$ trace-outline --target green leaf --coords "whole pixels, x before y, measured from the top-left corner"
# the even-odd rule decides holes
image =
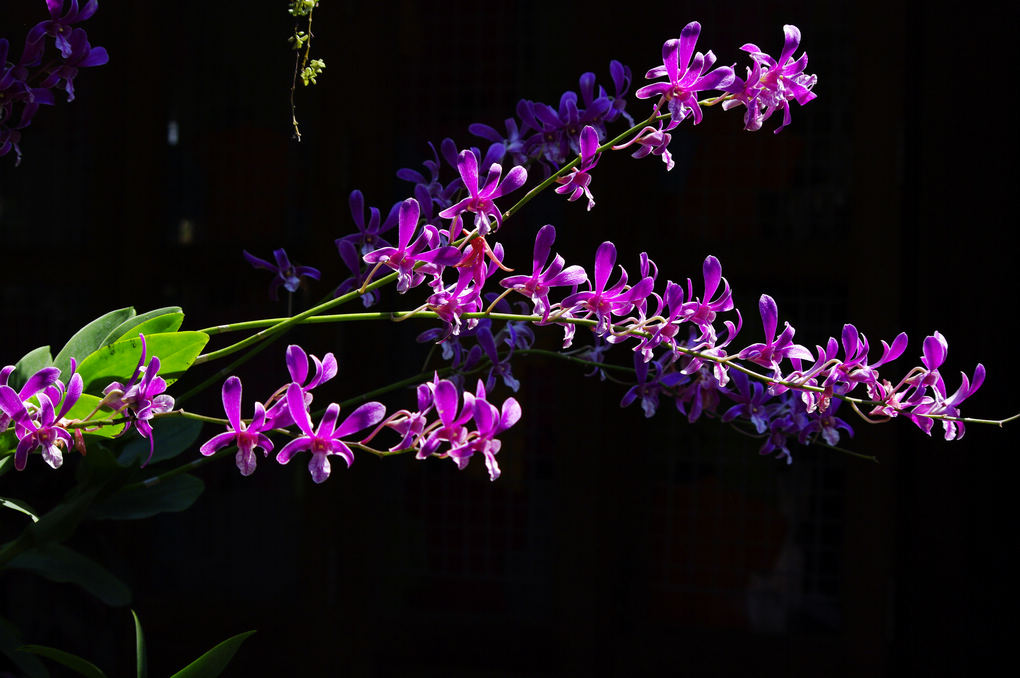
[[[53,364],[49,346],[42,346],[29,352],[16,363],[14,372],[9,377],[8,383],[13,389],[18,390],[26,383],[28,379],[39,370]]]
[[[142,626],[140,621],[134,610],[131,610],[132,616],[134,620],[135,628],[136,652],[136,678],[147,678],[147,657]]]
[[[77,332],[67,343],[54,359],[53,364],[61,370],[61,375],[66,377],[68,373],[72,356],[79,364],[86,357],[98,349],[111,330],[135,315],[135,309],[128,307],[110,312],[93,321]]]
[[[84,455],[75,469],[75,478],[81,487],[97,487],[102,488],[96,494],[93,503],[103,500],[113,492],[122,487],[130,477],[137,475],[137,470],[126,468],[120,465],[109,448],[105,446],[106,441],[102,439],[92,439],[88,444],[88,453]],[[83,513],[87,512],[88,507],[84,508]]]
[[[236,635],[222,642],[176,673],[170,678],[214,678],[222,673],[231,660],[243,641],[257,631],[253,630]]]
[[[34,655],[18,651],[24,644],[20,633],[16,626],[6,619],[0,617],[0,652],[10,660],[12,666],[16,666],[18,670],[28,678],[49,678],[49,672],[43,664]]]
[[[25,514],[29,516],[33,523],[37,523],[39,519],[35,511],[25,503],[19,500],[4,497],[0,497],[0,505]]]
[[[93,412],[101,401],[100,397],[83,393],[65,417],[70,420],[77,419],[82,419]],[[83,431],[86,435],[97,436],[105,438],[114,438],[124,430],[125,422],[98,427],[94,430]],[[117,419],[122,418],[113,410],[104,406],[92,419]]]
[[[58,649],[39,645],[25,645],[18,648],[20,651],[29,652],[55,661],[83,676],[90,678],[106,678],[106,674],[93,664],[78,656]]]
[[[176,332],[183,322],[184,315],[181,308],[176,306],[156,309],[130,318],[112,330],[102,343],[103,347],[125,338],[136,338],[140,333],[145,335],[168,332]]]
[[[8,472],[13,467],[14,459],[14,454],[7,454],[7,456],[0,456],[0,476],[2,476]],[[4,443],[1,436],[0,439],[0,452],[6,452],[9,448],[5,449]]]
[[[78,372],[83,378],[85,390],[103,389],[113,380],[125,382],[133,375],[141,356],[142,344],[140,337],[118,341],[103,347],[87,356],[79,365]],[[159,374],[170,383],[189,368],[208,341],[208,335],[195,331],[151,334],[145,337],[147,352],[146,361],[157,355],[161,362]]]
[[[9,452],[11,462],[13,462],[13,455],[19,442],[13,427],[0,434],[0,456]],[[7,471],[3,462],[9,458],[3,456],[0,460],[0,475]]]
[[[125,584],[95,561],[65,546],[58,544],[49,544],[21,553],[9,562],[8,567],[31,571],[57,583],[74,583],[106,604],[112,606],[127,605],[132,595]]]
[[[196,420],[179,417],[164,417],[152,420],[154,449],[153,456],[149,463],[155,463],[173,458],[186,451],[197,441],[204,424]],[[118,459],[118,463],[124,466],[142,462],[148,457],[150,449],[148,441],[140,437],[135,437],[126,444]]]
[[[204,481],[188,474],[180,474],[166,479],[149,487],[142,486],[123,489],[114,493],[107,499],[94,505],[88,513],[87,518],[101,520],[105,519],[128,520],[147,518],[157,514],[183,511],[191,506],[201,494],[204,489]]]

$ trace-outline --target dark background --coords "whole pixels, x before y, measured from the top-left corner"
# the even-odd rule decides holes
[[[937,328],[950,340],[947,380],[983,361],[990,376],[964,413],[999,419],[1020,409],[1007,386],[1016,374],[1009,350],[1017,296],[1010,213],[1016,128],[1004,96],[1011,71],[1009,20],[975,4],[939,9],[932,3],[681,3],[605,6],[595,3],[361,3],[327,0],[315,14],[313,53],[328,64],[317,86],[297,93],[303,142],[292,141],[288,96],[293,65],[285,3],[275,13],[251,3],[104,3],[86,26],[93,44],[109,49],[111,64],[79,74],[76,102],[43,109],[23,136],[23,165],[0,159],[0,226],[4,365],[41,343],[58,347],[82,324],[114,307],[182,305],[190,328],[283,313],[266,299],[268,276],[243,262],[242,247],[266,258],[276,246],[324,273],[295,297],[300,308],[322,297],[345,275],[331,241],[353,229],[346,197],[356,187],[384,209],[407,193],[393,173],[430,157],[426,142],[481,143],[465,131],[472,121],[500,127],[520,97],[553,103],[589,69],[607,84],[610,58],[629,64],[640,87],[644,71],[660,62],[661,44],[694,18],[704,26],[698,47],[744,70],[740,45],[749,40],[778,55],[784,22],[799,25],[819,96],[780,134],[742,132],[738,112],[711,111],[696,129],[685,122],[670,147],[678,166],[667,175],[658,159],[604,156],[592,185],[598,204],[591,213],[556,196],[537,201],[501,232],[511,266],[526,269],[536,228],[551,221],[566,259],[589,266],[600,241],[614,239],[629,270],[647,250],[667,279],[700,278],[700,262],[718,255],[747,321],[741,342],[758,341],[757,296],[768,291],[810,347],[852,322],[877,344],[906,329],[912,343],[896,374],[919,357],[921,338]],[[70,543],[107,565],[130,585],[150,643],[153,676],[167,674],[229,634],[259,628],[238,655],[230,675],[629,675],[663,671],[693,675],[964,675],[1002,652],[1017,630],[1012,530],[1012,431],[971,425],[963,442],[946,443],[904,422],[875,427],[859,422],[852,450],[880,457],[878,465],[819,449],[796,448],[790,468],[756,454],[759,444],[710,421],[691,426],[666,405],[653,420],[617,407],[624,388],[583,378],[573,367],[535,360],[516,365],[525,417],[503,443],[501,480],[490,484],[480,462],[461,473],[449,462],[367,457],[314,488],[300,459],[285,469],[265,462],[246,480],[228,463],[202,471],[208,490],[190,511],[133,524],[92,523]],[[76,651],[116,674],[131,671],[131,621],[127,610],[105,608],[73,587],[5,574],[0,609],[34,642]],[[426,352],[411,341],[421,326],[344,326],[292,334],[312,354],[336,353],[341,374],[319,398],[343,399],[415,372]],[[246,402],[263,397],[285,378],[282,344],[245,369]],[[46,13],[41,3],[3,4],[0,32],[15,44]],[[25,475],[5,475],[0,494],[68,482],[70,463],[56,475],[36,462]],[[392,410],[412,403],[409,393],[386,402]],[[166,143],[171,120],[180,132],[177,146]],[[212,393],[206,409],[218,415],[218,394]],[[389,298],[387,309],[419,303]]]

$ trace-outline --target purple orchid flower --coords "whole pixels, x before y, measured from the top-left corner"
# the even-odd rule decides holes
[[[329,477],[330,471],[329,455],[341,455],[349,468],[354,461],[353,452],[341,439],[376,424],[385,417],[385,408],[381,403],[371,402],[361,405],[338,426],[336,424],[340,411],[340,405],[331,403],[320,421],[318,428],[313,430],[310,417],[306,408],[302,388],[293,382],[288,388],[286,397],[290,411],[297,425],[304,434],[284,446],[277,455],[277,461],[282,464],[287,464],[298,451],[309,450],[313,453],[308,467],[314,482],[318,484],[323,482]]]
[[[596,204],[589,188],[591,178],[589,171],[597,165],[598,159],[596,152],[598,148],[598,140],[597,131],[589,125],[582,130],[580,137],[580,150],[581,162],[579,166],[573,168],[567,176],[557,178],[556,182],[562,184],[555,189],[555,193],[564,194],[569,192],[568,201],[575,201],[583,195],[588,199],[588,212]]]
[[[468,211],[475,213],[474,224],[481,236],[485,236],[490,230],[495,231],[502,226],[502,214],[496,206],[494,200],[521,187],[527,181],[527,171],[521,166],[514,166],[501,183],[502,168],[497,162],[490,165],[484,186],[479,187],[478,160],[472,151],[466,150],[460,153],[457,164],[457,168],[469,194],[466,198],[439,213],[441,218],[450,219],[463,212]],[[495,220],[495,227],[491,228],[491,220]]]
[[[148,365],[144,367],[147,350],[144,335],[140,334],[142,349],[138,365],[128,383],[113,382],[106,387],[103,392],[106,402],[114,409],[127,415],[128,421],[121,435],[127,432],[133,424],[141,436],[149,441],[150,447],[149,456],[141,466],[144,467],[152,457],[154,450],[153,430],[149,421],[153,416],[171,411],[174,406],[174,398],[164,393],[167,387],[165,380],[157,374],[160,368],[160,359],[153,355]]]
[[[659,156],[666,165],[667,172],[673,168],[674,162],[667,148],[671,141],[671,135],[664,130],[661,120],[657,127],[646,126],[627,142],[612,147],[613,150],[621,150],[633,144],[638,144],[639,148],[630,156],[636,159],[640,159],[650,154]]]
[[[658,362],[647,363],[639,352],[634,354],[634,366],[637,383],[626,392],[620,403],[620,407],[627,407],[640,397],[642,409],[646,418],[650,418],[656,413],[659,403],[659,393],[666,389],[674,387],[689,380],[688,376],[679,372],[666,372],[664,366]],[[650,364],[653,369],[649,369]]]
[[[716,56],[710,51],[704,55],[694,51],[701,28],[699,22],[690,22],[681,32],[681,38],[666,41],[662,48],[663,65],[649,70],[646,74],[646,80],[666,76],[669,81],[649,84],[638,89],[635,93],[636,98],[643,99],[660,96],[666,101],[671,119],[665,130],[670,130],[689,116],[693,116],[694,124],[698,124],[702,118],[701,109],[697,99],[697,91],[725,88],[733,83],[734,75],[732,68],[724,66],[710,71]]]
[[[819,435],[829,446],[836,446],[839,442],[840,436],[839,429],[847,431],[851,438],[855,434],[849,423],[834,415],[842,401],[838,398],[830,399],[828,406],[824,409],[820,408],[798,434],[798,441],[802,444],[808,444],[814,435]]]
[[[507,398],[499,409],[486,400],[486,388],[479,379],[471,410],[477,430],[470,433],[467,440],[464,444],[451,448],[449,454],[462,470],[475,452],[483,454],[491,482],[500,476],[501,472],[495,457],[501,448],[501,442],[495,437],[512,426],[521,418],[522,412],[520,405],[513,397]],[[469,408],[465,404],[465,412]]]
[[[355,247],[351,242],[338,239],[336,244],[341,260],[353,274],[342,282],[334,292],[334,297],[338,297],[354,290],[360,289],[367,281],[368,271],[362,271],[362,260]],[[381,296],[378,289],[366,291],[361,297],[363,307],[368,308],[378,303]]]
[[[944,386],[936,385],[940,397],[914,408],[911,412],[912,421],[928,433],[934,420],[926,416],[918,416],[922,414],[960,417],[959,405],[977,391],[983,383],[985,376],[985,369],[982,364],[978,364],[972,380],[969,380],[966,374],[961,371],[961,385],[952,396],[946,397]],[[944,436],[947,441],[962,439],[965,433],[965,427],[964,422],[944,419],[942,423],[944,431]]]
[[[40,385],[50,379],[49,372],[43,377],[37,380],[38,372],[21,391],[30,391],[38,401],[38,407],[31,405],[33,412],[29,411],[21,395],[5,384],[0,387],[0,407],[8,421],[13,420],[19,442],[15,454],[15,469],[21,472],[26,467],[28,455],[38,448],[45,462],[53,469],[59,468],[63,463],[62,451],[73,445],[72,435],[60,423],[81,396],[83,388],[83,378],[77,373],[72,374],[65,392],[63,384],[58,381],[50,381],[45,388]],[[73,359],[71,369],[74,373],[75,365]],[[63,401],[58,412],[54,409]],[[0,430],[7,426],[6,422]]]
[[[553,286],[576,286],[588,281],[587,275],[582,266],[574,265],[564,268],[565,260],[557,254],[550,265],[543,270],[556,236],[554,225],[548,224],[540,229],[536,237],[533,256],[533,271],[530,276],[522,275],[509,276],[499,281],[500,285],[506,288],[513,289],[530,298],[534,304],[534,313],[543,315],[543,323],[548,317],[551,303],[548,296]]]
[[[813,356],[808,349],[792,341],[795,331],[789,322],[785,322],[785,329],[778,339],[775,336],[778,320],[778,311],[776,303],[769,295],[764,294],[760,297],[759,308],[767,341],[763,343],[757,343],[747,347],[738,353],[738,358],[742,360],[748,360],[764,367],[771,368],[778,379],[782,374],[778,364],[785,358],[795,358],[809,360],[814,360]]]
[[[482,302],[477,284],[471,285],[475,280],[473,271],[469,269],[461,269],[456,283],[442,289],[429,297],[427,301],[427,307],[438,314],[438,317],[446,323],[446,330],[440,341],[451,335],[459,335],[462,328],[461,316],[465,313],[478,312],[482,306]],[[477,325],[477,319],[470,319],[463,323],[467,329],[471,329]]]
[[[721,264],[716,257],[708,255],[703,263],[704,293],[702,298],[695,298],[693,294],[693,283],[689,278],[687,282],[688,297],[689,301],[683,307],[684,319],[698,326],[702,333],[702,338],[714,342],[716,335],[713,325],[717,314],[734,309],[732,293],[726,279],[721,276]],[[717,297],[713,298],[721,281],[723,289]]]
[[[783,110],[783,121],[773,133],[778,133],[791,122],[789,101],[796,100],[801,107],[817,97],[811,90],[817,82],[817,76],[804,74],[808,61],[806,52],[794,61],[793,55],[800,43],[801,33],[795,25],[784,25],[784,46],[778,61],[750,42],[740,48],[749,53],[755,64],[755,69],[749,75],[748,80],[738,94],[738,102],[746,104],[748,111],[745,120],[745,129],[757,129],[777,110]]]
[[[473,408],[474,395],[469,392],[463,392],[463,407],[461,408],[457,385],[446,379],[437,381],[433,388],[434,404],[439,420],[425,438],[415,457],[422,459],[437,453],[442,442],[449,443],[453,449],[459,447],[467,442],[469,433],[465,424],[472,419],[474,413]],[[463,469],[467,463],[467,457],[453,459],[457,462],[459,468]]]
[[[53,37],[57,48],[65,60],[72,53],[73,47],[70,40],[72,25],[87,20],[98,10],[98,0],[89,0],[80,11],[78,5],[78,0],[71,0],[70,10],[63,16],[59,16],[65,4],[62,0],[47,0],[46,4],[52,18],[39,23],[30,30],[26,38],[26,43],[36,43],[45,35]]]
[[[71,50],[69,54],[65,56],[65,62],[53,68],[48,76],[40,85],[44,88],[51,88],[63,81],[65,90],[68,96],[68,102],[74,101],[75,95],[73,82],[78,73],[78,69],[103,65],[107,63],[109,59],[107,52],[103,47],[91,47],[87,39],[86,33],[83,29],[77,28],[72,31],[70,39]]]
[[[247,427],[241,419],[242,387],[240,379],[232,375],[224,383],[222,389],[222,401],[229,423],[229,430],[215,436],[200,447],[200,453],[208,457],[218,450],[230,444],[236,445],[238,449],[235,459],[238,468],[243,476],[249,476],[254,472],[256,465],[255,449],[261,447],[266,457],[273,449],[273,442],[262,432],[270,428],[267,424],[266,410],[261,403],[256,402],[254,418]]]
[[[270,284],[270,296],[273,301],[278,301],[278,290],[281,285],[290,293],[296,292],[301,285],[300,277],[307,277],[317,280],[321,279],[319,270],[308,266],[296,266],[291,264],[285,250],[281,249],[274,250],[273,254],[276,264],[274,265],[243,250],[243,256],[253,267],[268,270],[276,274]]]
[[[487,375],[485,385],[489,391],[495,386],[497,376],[501,378],[504,384],[515,393],[519,390],[520,383],[512,374],[511,358],[513,352],[512,348],[501,361],[497,350],[495,340],[489,328],[485,327],[478,330],[477,335],[478,344],[492,365]]]
[[[417,390],[417,411],[403,410],[393,414],[387,421],[386,426],[402,436],[400,441],[391,447],[390,451],[402,450],[418,446],[421,441],[421,436],[427,425],[427,417],[433,408],[434,398],[433,390],[434,384],[430,383],[418,384]]]
[[[723,415],[721,421],[727,423],[739,417],[749,419],[758,434],[764,434],[768,428],[771,415],[767,403],[772,397],[765,389],[761,381],[752,381],[742,372],[734,370],[732,376],[732,381],[736,383],[738,391],[735,393],[728,390],[722,390],[724,394],[737,403],[728,409]]]
[[[529,129],[528,125],[518,128],[517,121],[511,117],[504,121],[506,136],[501,135],[497,130],[488,125],[479,123],[471,124],[468,129],[471,134],[485,139],[493,143],[501,144],[505,148],[505,153],[510,155],[512,162],[516,165],[525,165],[529,159],[527,155],[523,133]]]
[[[306,407],[312,400],[311,390],[335,377],[338,372],[338,364],[332,352],[327,353],[321,361],[314,355],[309,356],[299,345],[287,346],[285,362],[292,381],[300,386],[303,393]],[[267,411],[267,428],[286,428],[295,422],[289,410],[289,400],[285,397],[287,388],[280,388],[268,401],[271,406]],[[309,358],[314,368],[314,372],[309,378]]]
[[[432,225],[426,225],[419,237],[412,242],[412,237],[417,228],[420,214],[419,203],[413,198],[408,198],[400,204],[398,219],[398,247],[384,247],[364,255],[363,260],[370,264],[384,264],[398,273],[397,291],[402,293],[422,283],[426,274],[438,275],[440,267],[453,265],[459,261],[461,253],[456,247],[448,246],[437,247],[439,240],[438,231]]]
[[[385,220],[381,220],[381,214],[379,209],[375,207],[370,207],[370,216],[366,225],[364,213],[364,199],[360,190],[353,190],[349,198],[350,212],[359,232],[335,240],[336,246],[340,247],[341,242],[348,242],[358,248],[362,256],[376,249],[391,244],[380,236],[394,227],[397,223],[397,213],[400,203],[393,204]]]
[[[653,286],[652,277],[645,277],[635,286],[628,288],[626,271],[621,267],[621,276],[615,285],[607,290],[606,286],[616,261],[616,247],[611,241],[605,241],[596,252],[594,284],[589,283],[590,290],[570,295],[560,303],[566,309],[586,311],[585,317],[595,316],[598,321],[594,331],[600,335],[607,334],[613,315],[625,315],[650,294]]]

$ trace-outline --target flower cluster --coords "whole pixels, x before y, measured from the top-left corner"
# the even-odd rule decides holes
[[[90,18],[98,8],[98,0],[88,0],[84,6],[79,8],[78,0],[71,0],[66,12],[64,0],[46,0],[51,18],[38,23],[29,30],[20,58],[16,61],[9,60],[10,46],[9,41],[0,37],[0,157],[14,150],[17,164],[21,159],[21,131],[29,125],[41,105],[53,105],[55,101],[54,89],[63,89],[69,102],[75,98],[74,82],[79,69],[107,64],[108,55],[104,47],[91,47],[85,30],[75,25]],[[48,53],[49,38],[53,40],[53,44],[58,54]]]
[[[83,395],[83,377],[76,371],[77,363],[73,357],[70,361],[70,376],[62,382],[59,368],[50,366],[37,370],[17,391],[7,383],[16,368],[10,365],[0,371],[0,435],[12,424],[19,442],[15,458],[15,466],[19,471],[25,468],[29,452],[40,450],[44,459],[53,469],[62,465],[62,452],[74,444],[81,452],[85,452],[82,423],[89,423],[98,426],[116,423],[108,418],[100,423],[90,420],[102,406],[125,420],[121,435],[134,428],[149,442],[150,452],[145,465],[153,454],[153,433],[151,418],[169,412],[174,408],[174,398],[164,393],[168,385],[159,374],[160,360],[154,355],[146,366],[147,349],[144,335],[140,334],[141,354],[137,367],[126,384],[114,380],[102,390],[103,398],[83,421],[78,419],[70,420],[65,418]],[[76,424],[72,437],[71,424]]]
[[[330,402],[315,427],[309,409],[313,400],[312,390],[336,376],[339,367],[331,352],[320,361],[315,355],[310,356],[313,371],[309,373],[309,357],[301,347],[292,344],[286,351],[286,365],[292,379],[268,398],[266,405],[256,401],[252,420],[242,420],[242,386],[239,377],[231,376],[222,386],[222,400],[229,428],[201,445],[200,452],[207,457],[230,444],[237,447],[236,464],[243,476],[252,475],[256,466],[256,450],[261,448],[265,457],[275,449],[267,434],[295,426],[299,433],[277,452],[276,461],[287,465],[297,452],[311,451],[308,467],[314,483],[325,482],[331,471],[329,456],[340,456],[349,468],[355,459],[351,446],[354,442],[363,447],[383,429],[395,431],[402,439],[389,450],[417,449],[419,460],[431,456],[453,458],[462,469],[474,452],[482,453],[493,480],[500,474],[494,455],[500,450],[500,442],[496,437],[520,419],[520,407],[512,397],[504,402],[500,411],[486,401],[486,385],[479,381],[475,394],[464,392],[462,408],[459,386],[449,380],[435,379],[418,387],[418,410],[401,410],[386,418],[384,405],[375,401],[362,404],[340,422],[340,404]],[[350,436],[377,425],[376,429],[359,441],[351,441]],[[434,412],[439,418],[429,423],[429,416]],[[466,425],[473,420],[476,424],[473,430]]]
[[[0,433],[5,432],[12,423],[19,442],[15,454],[15,468],[20,471],[26,467],[29,453],[39,450],[45,462],[53,469],[59,468],[63,462],[62,452],[72,446],[72,436],[67,429],[68,423],[64,418],[81,396],[83,384],[72,362],[71,375],[66,384],[59,379],[60,371],[57,367],[43,368],[30,377],[17,392],[7,382],[15,369],[14,365],[0,369]]]
[[[151,459],[154,449],[153,433],[150,421],[154,415],[170,412],[174,406],[174,398],[164,393],[167,387],[165,380],[158,375],[161,360],[156,356],[152,356],[148,364],[145,363],[147,349],[144,335],[139,334],[142,349],[138,364],[132,376],[127,383],[113,382],[103,390],[104,402],[118,412],[125,414],[129,418],[125,433],[133,425],[138,431],[140,435],[149,441],[150,449],[149,455],[143,466]]]
[[[411,449],[416,450],[416,457],[421,460],[431,456],[452,459],[460,469],[464,469],[473,455],[478,452],[483,456],[491,480],[498,479],[500,472],[496,457],[502,443],[495,437],[514,425],[521,418],[521,408],[515,398],[507,398],[499,408],[488,401],[486,385],[479,379],[474,394],[466,390],[461,393],[457,385],[436,375],[434,380],[417,387],[418,405],[416,410],[400,410],[389,417],[383,425],[402,435],[401,440],[389,450],[393,451]],[[435,417],[430,423],[429,416],[434,413]]]
[[[753,61],[753,66],[747,69],[746,81],[736,76],[728,90],[735,96],[722,104],[724,110],[740,105],[746,108],[744,117],[745,129],[752,131],[760,129],[763,123],[777,110],[783,110],[783,122],[775,129],[776,134],[791,122],[789,102],[794,99],[801,106],[817,97],[811,90],[817,81],[817,76],[804,73],[808,60],[806,52],[796,59],[792,56],[800,44],[801,34],[797,26],[785,25],[784,29],[785,43],[779,58],[775,59],[750,42],[740,48],[749,53]]]

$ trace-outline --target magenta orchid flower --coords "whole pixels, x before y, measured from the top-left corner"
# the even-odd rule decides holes
[[[26,467],[28,455],[38,448],[45,462],[53,469],[59,468],[63,461],[62,452],[72,446],[73,441],[62,420],[82,395],[83,381],[79,374],[73,373],[65,392],[63,384],[56,380],[40,392],[33,392],[39,404],[31,407],[36,413],[30,413],[22,397],[9,386],[0,386],[0,408],[6,416],[13,420],[19,441],[15,454],[15,467],[19,472]],[[58,411],[54,408],[63,401]],[[72,359],[72,373],[75,364]]]
[[[748,80],[737,94],[737,99],[748,107],[748,112],[745,116],[745,129],[760,129],[762,123],[778,110],[783,110],[783,121],[774,132],[778,133],[791,122],[790,101],[795,100],[801,107],[817,97],[811,90],[817,82],[817,76],[803,73],[809,60],[806,53],[793,60],[793,55],[800,43],[801,33],[795,25],[784,25],[784,46],[779,58],[775,59],[750,42],[740,48],[749,53],[755,64],[754,70],[749,74]]]
[[[514,166],[500,183],[503,168],[497,163],[491,163],[484,185],[479,186],[478,159],[471,150],[463,150],[458,157],[457,169],[469,194],[466,198],[439,213],[440,218],[450,219],[466,211],[474,212],[475,216],[474,224],[480,235],[485,236],[488,232],[498,230],[502,224],[502,214],[496,206],[494,200],[521,187],[527,181],[527,171],[521,166]],[[496,227],[491,227],[494,220]]]
[[[665,130],[670,130],[691,115],[695,125],[702,120],[702,112],[696,96],[699,91],[725,88],[732,84],[734,77],[733,68],[724,66],[710,71],[716,56],[710,51],[704,55],[700,52],[693,53],[702,27],[698,22],[690,22],[681,32],[681,38],[666,41],[662,48],[663,65],[649,70],[646,74],[647,79],[666,76],[668,81],[649,84],[638,89],[635,93],[636,98],[645,99],[660,96],[666,101],[671,119]]]
[[[147,349],[144,335],[140,334],[142,349],[138,365],[128,383],[113,382],[103,390],[106,402],[114,409],[127,415],[129,419],[123,431],[125,434],[133,424],[141,436],[149,441],[150,452],[142,467],[146,465],[154,453],[153,429],[149,421],[153,416],[171,411],[174,406],[174,398],[164,393],[167,387],[165,380],[157,374],[160,368],[160,359],[154,355],[145,367]]]
[[[587,312],[584,317],[595,316],[597,322],[595,333],[601,335],[608,333],[613,315],[626,315],[639,303],[645,300],[652,290],[654,280],[650,277],[645,277],[635,286],[628,288],[626,271],[621,267],[621,276],[611,288],[605,289],[616,260],[616,247],[611,241],[605,241],[599,248],[596,254],[594,274],[594,284],[589,283],[590,287],[588,291],[575,293],[565,298],[560,304],[566,309]]]
[[[536,237],[533,254],[533,271],[530,276],[522,275],[509,276],[498,282],[503,287],[512,289],[532,299],[535,314],[543,315],[543,322],[548,318],[550,306],[549,293],[552,287],[561,286],[576,286],[588,281],[587,275],[582,266],[574,265],[564,268],[565,260],[557,254],[550,265],[543,270],[556,237],[555,227],[548,223],[540,229]]]
[[[286,365],[292,382],[300,386],[306,406],[312,402],[311,390],[335,377],[338,372],[338,364],[332,352],[326,354],[321,361],[314,355],[309,356],[299,345],[288,345],[286,352]],[[280,388],[269,400],[270,407],[267,411],[267,428],[285,428],[295,422],[289,412],[289,407],[285,388]],[[309,377],[309,358],[314,368],[313,373]]]
[[[224,383],[222,389],[222,401],[229,424],[229,430],[215,436],[199,448],[202,455],[209,456],[227,445],[234,444],[238,449],[235,459],[238,468],[243,476],[249,476],[254,472],[256,465],[255,449],[261,447],[266,457],[273,449],[273,442],[261,432],[268,429],[265,407],[256,401],[254,419],[246,426],[241,417],[242,387],[240,379],[232,375]]]
[[[588,125],[584,127],[580,135],[580,151],[581,161],[578,167],[574,167],[568,175],[557,178],[556,182],[562,184],[555,189],[555,193],[564,194],[569,192],[568,201],[575,201],[583,195],[588,199],[588,212],[596,204],[589,187],[592,178],[588,172],[597,165],[598,159],[596,152],[598,148],[598,134],[592,126]]]
[[[766,342],[754,344],[743,349],[737,357],[742,360],[748,360],[764,367],[771,368],[777,379],[781,374],[779,363],[785,358],[795,358],[809,360],[814,360],[813,356],[808,349],[792,341],[795,331],[789,322],[785,322],[785,328],[779,338],[775,337],[778,321],[778,311],[776,303],[769,295],[764,294],[760,296],[759,307],[762,320]]]
[[[438,232],[433,225],[425,225],[423,232],[412,243],[412,237],[417,229],[420,212],[419,203],[413,198],[408,198],[400,204],[398,218],[398,247],[383,247],[364,255],[363,260],[370,264],[383,264],[396,271],[398,276],[397,291],[403,293],[423,282],[426,274],[434,275],[438,273],[440,267],[454,265],[460,258],[460,251],[454,246],[438,246],[440,240]]]
[[[297,452],[307,450],[313,452],[308,467],[314,483],[323,483],[329,476],[331,470],[328,455],[340,455],[349,467],[355,461],[350,447],[340,439],[377,424],[385,417],[385,408],[381,403],[375,402],[366,403],[360,406],[337,427],[336,423],[340,412],[340,406],[335,403],[330,404],[322,418],[317,429],[313,430],[310,417],[306,408],[301,387],[292,383],[287,390],[287,399],[291,413],[298,427],[304,434],[284,446],[277,455],[277,462],[286,465]]]

